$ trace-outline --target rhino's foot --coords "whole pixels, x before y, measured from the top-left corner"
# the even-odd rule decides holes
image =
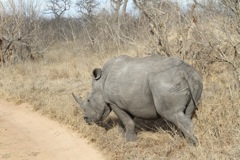
[[[125,136],[125,132],[123,128],[121,127],[119,127],[118,130],[120,134],[124,137]]]
[[[198,146],[199,143],[197,138],[193,135],[194,136],[190,138],[189,136],[188,141],[188,142],[194,146]]]
[[[137,136],[136,133],[133,133],[127,132],[126,131],[125,136],[127,142],[132,142],[137,140]]]

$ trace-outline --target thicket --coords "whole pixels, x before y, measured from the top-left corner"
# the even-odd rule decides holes
[[[103,9],[100,8],[100,2],[93,0],[79,0],[76,4],[72,4],[70,0],[47,0],[45,9],[40,9],[37,2],[20,0],[16,1],[12,0],[0,3],[0,41],[1,53],[0,60],[2,65],[28,59],[35,59],[43,56],[44,52],[52,45],[58,43],[72,43],[83,52],[102,54],[116,51],[120,52],[131,47],[142,47],[142,54],[158,53],[168,56],[174,55],[182,58],[194,61],[201,71],[205,71],[208,66],[217,62],[228,63],[234,70],[238,70],[239,66],[240,28],[240,6],[239,1],[227,0],[213,1],[215,0],[201,1],[194,1],[186,6],[177,2],[163,0],[159,1],[155,0],[148,1],[144,0],[133,0],[132,9],[128,13],[126,9],[129,4],[129,0],[110,0],[111,8]],[[79,15],[73,17],[64,15],[72,6],[78,11]],[[236,81],[238,76],[238,72],[236,72]]]

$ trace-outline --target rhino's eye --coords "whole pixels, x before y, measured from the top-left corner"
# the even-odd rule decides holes
[[[87,101],[88,102],[90,102],[89,98]]]

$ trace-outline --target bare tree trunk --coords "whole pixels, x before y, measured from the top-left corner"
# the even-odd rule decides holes
[[[125,16],[126,15],[127,3],[128,5],[128,0],[124,0],[123,8],[122,15]]]
[[[0,54],[1,66],[3,67],[4,62],[2,48],[2,39],[0,39]]]
[[[4,64],[4,60],[3,57],[4,59],[3,54],[3,42],[2,31],[2,27],[1,25],[0,32],[0,56],[1,64],[2,68]]]
[[[121,22],[120,9],[122,4],[122,0],[111,0],[112,4],[114,4],[113,9],[114,7],[115,11],[114,15],[116,19],[117,26],[116,27],[116,31],[117,39],[116,37],[117,43],[117,45],[119,49],[120,43],[120,32],[121,32],[120,30]]]
[[[114,2],[116,4],[115,13],[115,14],[118,18],[120,14],[120,9],[122,0],[118,0]]]
[[[117,30],[118,38],[121,39],[119,38],[120,34],[120,22],[121,24],[120,15],[120,9],[122,0],[117,0],[116,4],[116,8],[115,13],[117,21]]]

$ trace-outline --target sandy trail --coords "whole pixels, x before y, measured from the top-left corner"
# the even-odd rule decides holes
[[[39,113],[31,111],[31,107],[29,105],[25,104],[18,106],[4,102],[0,102],[0,160],[102,160],[103,156],[95,149],[84,139],[79,138],[76,134],[72,132],[68,129],[63,127],[58,123],[49,119],[49,118],[40,115]]]

